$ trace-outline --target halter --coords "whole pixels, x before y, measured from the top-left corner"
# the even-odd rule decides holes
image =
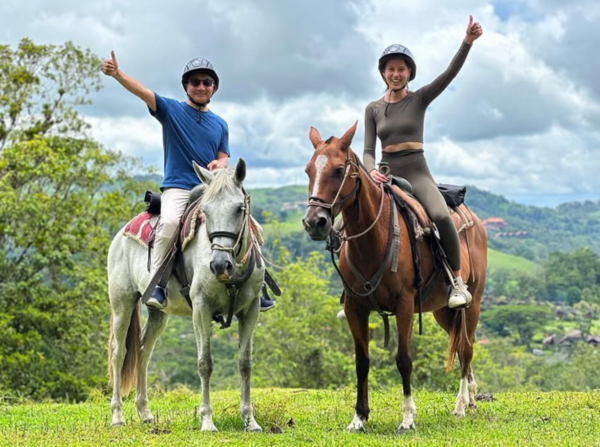
[[[309,196],[308,206],[316,206],[327,209],[329,210],[332,220],[335,216],[334,211],[334,207],[343,203],[350,199],[353,195],[357,198],[360,191],[361,184],[360,171],[359,167],[351,158],[349,152],[345,165],[345,173],[342,182],[332,203],[328,203],[323,199],[317,196]],[[338,202],[339,197],[346,181],[348,177],[357,178],[355,186],[349,194]],[[356,169],[352,172],[350,172],[353,167]]]
[[[242,226],[238,234],[227,231],[216,231],[208,233],[208,236],[211,243],[211,250],[224,251],[230,253],[236,260],[242,247],[242,239],[244,234],[249,227],[250,211],[250,195],[245,194],[244,203],[244,214]],[[235,240],[234,246],[226,247],[213,241],[216,237],[223,237]],[[245,262],[253,245],[252,242],[249,246],[248,250],[238,265],[238,267],[245,263]]]
[[[229,303],[227,317],[225,320],[222,316],[213,317],[221,324],[221,329],[230,327],[239,291],[244,285],[253,272],[257,263],[255,253],[260,252],[255,249],[255,243],[250,228],[250,195],[244,191],[245,196],[244,201],[244,214],[242,226],[238,234],[227,231],[215,231],[208,234],[212,250],[224,251],[230,253],[236,262],[236,267],[240,269],[248,260],[248,265],[244,272],[240,275],[234,274],[228,281],[224,283],[229,297]],[[237,259],[242,248],[242,238],[246,232],[250,232],[250,241],[246,252],[238,263]],[[227,247],[212,241],[218,237],[225,237],[235,240],[233,247]]]

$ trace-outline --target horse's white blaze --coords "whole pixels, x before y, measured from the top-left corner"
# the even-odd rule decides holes
[[[463,377],[465,378],[461,378],[459,391],[457,397],[454,412],[456,416],[465,416],[465,411],[469,404],[469,388],[468,377]]]
[[[413,400],[411,395],[405,396],[403,406],[402,408],[403,412],[403,419],[398,429],[399,431],[406,430],[414,429],[415,427],[414,421],[414,417],[416,413],[416,406]]]
[[[318,197],[320,179],[323,169],[327,165],[328,159],[325,155],[321,154],[316,158],[315,162],[316,172],[314,186],[313,191],[311,195],[314,197]]]

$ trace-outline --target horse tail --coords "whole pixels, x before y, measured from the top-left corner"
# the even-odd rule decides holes
[[[455,312],[450,333],[449,351],[447,360],[446,371],[450,371],[453,367],[454,361],[458,352],[462,352],[465,348],[467,343],[469,343],[466,331],[466,313],[465,309],[460,309]]]
[[[126,353],[121,370],[120,385],[120,390],[121,396],[126,396],[137,383],[137,372],[141,350],[141,304],[138,302],[133,311],[127,332],[125,344]],[[114,381],[112,363],[113,348],[112,347],[114,334],[113,321],[113,315],[111,311],[110,326],[110,332],[108,346],[108,366],[109,384],[113,385]]]

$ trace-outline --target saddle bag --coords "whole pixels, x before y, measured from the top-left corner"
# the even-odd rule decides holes
[[[148,190],[145,194],[144,201],[146,203],[146,207],[145,211],[151,214],[160,214],[161,208],[161,193],[159,193]]]
[[[448,206],[452,208],[457,208],[464,203],[467,188],[465,186],[461,186],[446,184],[437,184],[438,188]]]

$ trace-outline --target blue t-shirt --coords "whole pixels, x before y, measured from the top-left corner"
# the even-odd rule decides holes
[[[226,122],[211,111],[201,112],[186,103],[163,97],[155,93],[156,103],[156,113],[149,109],[151,114],[163,125],[164,168],[164,179],[160,189],[171,187],[189,190],[201,183],[193,168],[192,160],[205,168],[212,161],[217,159],[218,152],[223,152],[230,156],[228,141],[228,127]]]

